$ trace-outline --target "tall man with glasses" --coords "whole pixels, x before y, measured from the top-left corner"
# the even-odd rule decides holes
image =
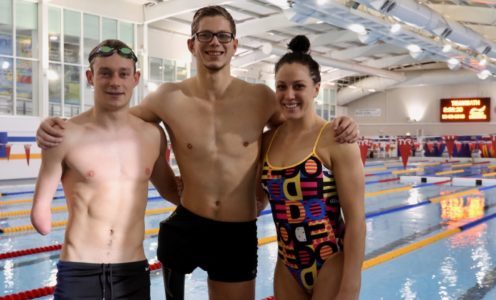
[[[200,9],[195,13],[191,28],[191,37],[188,41],[188,48],[196,59],[197,75],[181,82],[162,84],[157,91],[149,95],[138,106],[131,108],[131,112],[146,121],[164,122],[168,130],[183,182],[181,204],[169,218],[162,222],[159,234],[158,257],[162,264],[167,300],[184,299],[184,275],[200,267],[208,272],[209,299],[252,300],[255,296],[255,280],[257,268],[256,201],[255,197],[260,149],[261,134],[266,125],[275,126],[283,122],[272,90],[265,85],[248,83],[233,77],[230,71],[230,63],[238,45],[235,23],[232,17],[222,6],[209,6]],[[38,141],[42,147],[54,145],[62,138],[63,131],[51,128],[50,124],[61,120],[51,119],[44,122],[38,133]],[[341,119],[339,140],[355,140],[357,133],[356,124],[348,119]]]
[[[128,46],[117,40],[106,40],[93,49],[89,57],[90,68],[86,73],[87,80],[94,88],[94,108],[73,118],[65,124],[66,139],[57,147],[42,151],[42,163],[37,181],[31,217],[34,226],[38,232],[44,235],[51,231],[51,203],[61,178],[68,205],[68,221],[65,234],[65,239],[57,266],[58,272],[54,299],[150,299],[150,287],[149,268],[143,249],[145,209],[147,205],[148,183],[151,178],[161,195],[177,203],[179,199],[173,171],[165,160],[166,140],[164,132],[155,124],[147,123],[129,113],[129,103],[133,90],[140,78],[140,73],[136,71],[137,58]]]

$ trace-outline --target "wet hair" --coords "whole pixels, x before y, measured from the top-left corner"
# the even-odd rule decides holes
[[[288,45],[289,52],[282,56],[276,64],[275,67],[275,73],[277,74],[278,70],[285,64],[298,63],[308,67],[310,75],[314,84],[321,83],[320,69],[320,65],[314,60],[310,54],[310,42],[306,36],[302,35],[298,35],[293,38]]]
[[[94,55],[101,47],[106,46],[116,49],[122,48],[126,48],[126,47],[132,50],[132,48],[130,47],[125,43],[119,40],[115,39],[106,39],[94,47],[89,54],[88,58],[89,62],[91,71],[93,71],[93,65],[95,58],[99,56],[98,55],[94,56]],[[136,63],[134,60],[134,71],[136,71]],[[92,58],[91,61],[89,59]]]
[[[220,6],[207,6],[197,10],[194,15],[193,20],[191,26],[191,35],[194,35],[197,31],[199,27],[199,24],[202,18],[209,17],[221,16],[225,18],[230,24],[231,33],[236,37],[236,25],[234,20],[231,14],[224,8]]]

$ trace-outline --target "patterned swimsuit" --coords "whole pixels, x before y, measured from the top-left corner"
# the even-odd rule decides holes
[[[268,195],[277,232],[279,257],[298,282],[307,292],[311,292],[320,269],[326,260],[335,253],[343,251],[342,242],[344,235],[344,224],[342,216],[334,178],[331,172],[322,163],[316,152],[316,148],[326,123],[321,129],[310,154],[300,162],[287,167],[276,167],[270,164],[268,155],[274,139],[277,134],[277,129],[272,138],[263,161],[262,186]]]

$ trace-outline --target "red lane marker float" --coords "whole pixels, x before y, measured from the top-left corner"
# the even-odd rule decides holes
[[[380,183],[395,181],[397,181],[401,179],[399,178],[387,178],[389,179],[384,179],[377,181]]]
[[[55,287],[53,286],[48,286],[50,287],[46,287],[25,291],[0,297],[0,300],[18,300],[31,299],[38,298],[50,295],[54,293]]]
[[[4,259],[23,256],[40,253],[54,251],[60,250],[62,246],[62,244],[58,244],[60,245],[53,245],[28,249],[21,250],[3,253],[0,253],[0,259]]]
[[[490,161],[482,161],[480,162],[475,162],[471,163],[474,165],[485,164],[490,164]]]

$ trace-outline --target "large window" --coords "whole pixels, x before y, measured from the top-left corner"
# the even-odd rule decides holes
[[[81,62],[80,57],[80,50],[81,42],[80,44],[81,30],[81,14],[78,12],[68,10],[64,10],[64,62],[77,64]]]
[[[91,50],[104,39],[120,39],[134,49],[135,43],[135,24],[63,8],[56,6],[48,5],[46,31],[40,34],[38,26],[39,6],[38,1],[28,0],[0,0],[0,115],[39,115],[40,109],[39,101],[41,96],[48,95],[48,99],[41,99],[48,102],[48,115],[53,116],[71,117],[93,106],[93,89],[86,81],[84,74],[89,65],[87,59]],[[41,34],[48,43],[48,62],[39,63],[45,57],[40,57],[42,43],[38,40]],[[40,88],[48,89],[48,93],[38,90],[40,73],[47,75],[48,83]],[[48,69],[40,72],[40,67],[46,63]]]
[[[317,114],[321,116],[324,120],[330,120],[336,117],[336,100],[337,96],[335,88],[326,86],[321,86],[319,94],[316,98],[316,103],[315,107]]]
[[[13,114],[13,89],[14,83],[13,79],[14,75],[13,70],[13,62],[12,58],[0,57],[0,66],[1,70],[0,75],[0,114]]]
[[[39,45],[38,38],[38,5],[32,1],[13,0],[0,0],[0,114],[33,115],[38,114],[38,98],[37,86],[38,63],[38,49]]]
[[[60,64],[50,64],[48,73],[49,87],[49,116],[62,116],[62,79],[61,81],[62,68]]]
[[[13,37],[12,35],[13,25],[12,10],[13,12],[12,0],[0,0],[0,55],[4,54],[5,55],[13,55]]]
[[[59,8],[48,7],[48,20],[49,54],[49,60],[54,61],[61,61],[61,12]]]
[[[96,15],[68,10],[55,7],[49,7],[49,38],[53,39],[57,34],[63,36],[63,47],[58,44],[61,49],[56,51],[56,43],[50,51],[49,78],[49,115],[69,117],[76,115],[94,106],[94,95],[93,88],[86,82],[85,72],[89,67],[88,57],[92,49],[105,39],[114,39],[119,38],[134,48],[134,24],[123,22],[114,19],[104,18]],[[61,52],[62,60],[56,56],[57,51]],[[63,14],[63,18],[59,17]]]
[[[149,80],[156,83],[169,82],[181,81],[188,78],[188,73],[187,64],[180,62],[172,60],[150,57],[149,60]]]
[[[117,28],[117,20],[105,18],[103,18],[102,23],[102,40],[109,39],[116,39],[118,35]]]

